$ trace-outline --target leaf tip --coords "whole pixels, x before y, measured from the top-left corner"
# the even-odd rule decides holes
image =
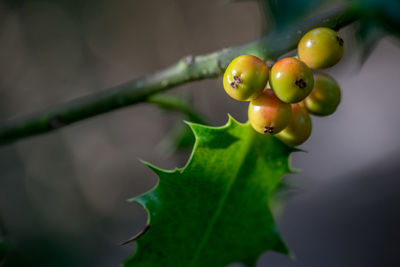
[[[198,137],[197,132],[198,129],[206,126],[197,123],[191,122],[184,120],[184,123],[188,125],[196,138]]]
[[[301,148],[295,147],[291,147],[291,152],[301,152],[308,153],[308,150],[305,150]]]
[[[127,203],[135,203],[135,201],[136,197],[132,197],[127,199],[124,201]]]
[[[244,123],[242,123],[237,120],[229,113],[227,114],[228,116],[228,121],[226,125],[224,126],[231,126],[232,124],[239,125],[248,125],[249,123],[248,121]]]
[[[289,167],[289,173],[296,174],[303,172],[302,171],[302,169],[297,168]]]
[[[150,224],[146,224],[146,226],[139,232],[127,240],[121,243],[120,242],[120,246],[122,246],[130,243],[135,241],[147,232],[150,227]]]
[[[169,171],[171,170],[166,170],[154,165],[155,164],[150,163],[147,161],[140,159],[139,160],[140,162],[145,165],[153,171],[159,176],[162,174],[165,174],[170,173],[175,171],[176,170]]]
[[[146,202],[144,198],[141,198],[147,194],[148,193],[143,193],[145,194],[142,194],[138,196],[130,198],[125,200],[125,202],[130,203],[134,203],[140,206],[145,209],[146,209],[146,204],[145,206]]]
[[[293,261],[296,261],[297,260],[296,255],[289,251],[290,252],[286,255]]]

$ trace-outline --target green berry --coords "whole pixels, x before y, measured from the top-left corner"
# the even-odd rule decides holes
[[[321,28],[316,28],[306,33],[301,39],[298,45],[298,54],[299,58],[311,68],[316,69],[323,69],[328,68],[336,64],[342,58],[344,49],[344,42],[337,32],[329,28],[323,27],[319,27]]]
[[[296,103],[304,99],[311,91],[313,87],[314,81],[312,71],[301,61],[297,59],[292,57],[288,57],[280,60],[274,64],[271,70],[270,77],[270,82],[271,86],[277,97],[286,103]]]
[[[252,100],[249,105],[248,114],[249,120],[253,128],[257,131],[263,134],[275,134],[279,132],[285,128],[289,122],[291,115],[291,109],[290,104],[285,103],[275,96],[274,92],[270,89],[266,89],[264,92],[255,99]]]
[[[305,142],[309,137],[311,133],[312,128],[312,124],[311,119],[306,109],[300,104],[292,104],[292,113],[288,126],[279,133],[276,136],[281,140],[289,145],[293,146],[297,146]]]
[[[316,74],[314,77],[314,87],[312,91],[308,97],[304,100],[304,104],[306,108],[311,114],[321,116],[326,116],[332,114],[336,109],[340,102],[341,98],[341,94],[340,87],[334,79],[328,75],[324,74]]]
[[[269,71],[267,67],[263,61],[257,57],[252,55],[243,55],[234,59],[228,66],[224,74],[223,80],[223,84],[224,88],[228,95],[237,100],[242,101],[249,101],[254,98],[261,94],[265,87],[268,81],[268,77]]]

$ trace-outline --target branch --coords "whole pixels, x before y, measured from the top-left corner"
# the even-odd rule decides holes
[[[148,101],[149,96],[188,82],[215,77],[221,74],[233,58],[243,54],[253,54],[267,61],[274,60],[285,53],[295,49],[298,42],[304,33],[314,28],[323,26],[332,28],[337,30],[355,21],[357,17],[353,9],[348,6],[343,6],[310,18],[282,31],[274,32],[252,42],[240,46],[223,49],[209,54],[196,56],[187,56],[174,65],[165,69],[115,87],[84,97],[66,103],[24,118],[19,118],[3,123],[0,127],[0,145],[8,143],[27,137],[52,131],[76,122],[140,102]]]

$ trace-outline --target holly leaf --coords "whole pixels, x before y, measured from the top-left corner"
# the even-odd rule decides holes
[[[189,123],[196,139],[192,154],[185,167],[172,170],[164,170],[145,162],[159,177],[158,185],[148,193],[130,200],[144,206],[148,213],[148,224],[145,233],[137,234],[137,250],[123,265],[127,267],[134,266],[223,266],[233,262],[240,262],[249,266],[254,266],[260,254],[267,250],[288,254],[288,249],[278,233],[270,207],[270,201],[284,174],[291,172],[289,165],[289,154],[296,149],[288,146],[273,136],[262,135],[253,130],[249,123],[240,124],[231,117],[226,125],[218,128]]]
[[[359,61],[360,67],[363,65],[372,53],[378,44],[382,39],[385,35],[383,29],[379,27],[376,23],[370,20],[360,20],[360,21],[356,30],[356,34],[355,35],[357,43],[359,49],[357,49],[359,56]]]
[[[303,18],[308,16],[328,3],[331,4],[332,0],[329,1],[325,0],[299,0],[295,1],[291,0],[230,0],[230,2],[243,2],[248,1],[257,2],[260,11],[261,19],[260,18],[261,26],[261,34],[264,35],[273,30],[282,30],[299,21]]]

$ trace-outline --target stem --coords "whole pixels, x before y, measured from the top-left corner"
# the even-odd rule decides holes
[[[215,77],[221,74],[233,58],[243,54],[253,54],[267,61],[274,60],[285,53],[295,49],[298,42],[304,33],[314,28],[323,26],[332,28],[337,30],[355,21],[357,17],[353,9],[348,6],[343,6],[303,21],[286,30],[276,31],[254,41],[240,46],[223,49],[209,54],[196,56],[187,56],[168,68],[129,82],[110,88],[101,92],[86,96],[24,118],[17,118],[4,123],[0,127],[0,145],[8,143],[27,137],[52,131],[76,122],[124,107],[149,100],[149,96],[188,82]]]

